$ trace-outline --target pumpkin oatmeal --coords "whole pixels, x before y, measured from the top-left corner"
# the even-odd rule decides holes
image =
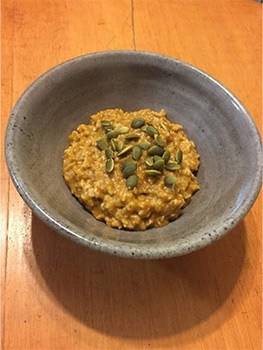
[[[146,109],[134,112],[125,112],[120,109],[108,109],[92,116],[89,125],[81,124],[69,137],[69,147],[64,151],[63,172],[64,178],[73,195],[99,220],[105,221],[107,225],[121,229],[142,230],[152,227],[160,227],[175,219],[181,214],[182,208],[188,204],[192,196],[199,188],[197,180],[193,173],[199,169],[199,156],[193,142],[189,140],[179,124],[173,124],[168,121],[165,111],[156,112]]]

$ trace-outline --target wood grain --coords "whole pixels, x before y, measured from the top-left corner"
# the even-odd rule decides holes
[[[81,349],[95,350],[194,349],[216,350],[223,349],[262,349],[261,332],[261,265],[261,230],[262,206],[259,198],[245,219],[226,237],[203,250],[178,258],[155,261],[136,261],[118,258],[86,249],[69,241],[50,229],[35,217],[21,199],[12,185],[2,156],[1,163],[1,260],[2,284],[1,341],[3,350],[16,349],[26,350]],[[2,49],[1,53],[2,89],[2,111],[1,147],[2,155],[5,128],[11,108],[24,89],[36,78],[54,65],[73,57],[90,52],[114,49],[132,49],[152,51],[179,58],[207,71],[233,91],[249,110],[260,130],[262,110],[262,31],[261,4],[250,0],[93,0],[58,1],[38,0],[2,0]]]

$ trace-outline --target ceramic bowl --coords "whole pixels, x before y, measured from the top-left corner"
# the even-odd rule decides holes
[[[109,51],[82,56],[63,63],[48,71],[34,82],[22,95],[13,109],[7,126],[5,145],[6,158],[10,174],[18,191],[28,205],[39,218],[63,235],[88,247],[120,256],[140,258],[159,258],[177,256],[202,248],[223,236],[233,228],[247,213],[257,197],[261,184],[261,143],[257,129],[250,115],[238,99],[222,85],[210,76],[194,67],[175,59],[151,53],[127,51]],[[134,232],[110,228],[104,223],[96,220],[71,194],[62,177],[62,163],[63,151],[67,147],[69,134],[81,123],[88,123],[90,115],[107,108],[120,108],[126,111],[133,111],[146,108],[158,111],[164,107],[171,122],[182,124],[189,138],[194,141],[200,155],[201,165],[197,176],[201,189],[193,196],[190,204],[184,209],[181,217],[164,227]]]

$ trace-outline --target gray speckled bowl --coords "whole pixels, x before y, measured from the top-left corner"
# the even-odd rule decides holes
[[[91,248],[126,257],[145,258],[157,258],[177,256],[196,250],[209,244],[223,236],[230,230],[247,214],[258,194],[261,184],[261,141],[254,122],[244,107],[227,89],[205,73],[181,61],[151,53],[127,51],[114,51],[91,54],[68,61],[50,70],[34,82],[23,94],[12,111],[6,133],[6,157],[9,170],[14,183],[22,197],[39,218],[56,230],[71,239]],[[190,139],[195,142],[201,158],[201,165],[197,177],[202,189],[195,194],[179,219],[162,228],[152,229],[142,232],[135,232],[113,229],[98,221],[82,207],[70,193],[62,177],[62,161],[63,151],[68,143],[68,135],[81,123],[89,123],[89,115],[108,108],[120,108],[130,111],[146,108],[157,110],[165,108],[171,121],[182,124]]]

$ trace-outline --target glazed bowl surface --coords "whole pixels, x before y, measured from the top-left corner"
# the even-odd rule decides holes
[[[256,127],[250,115],[238,99],[221,84],[204,72],[179,60],[164,56],[145,52],[125,51],[108,51],[81,56],[61,64],[50,70],[35,81],[22,95],[11,112],[6,132],[5,148],[7,164],[13,181],[20,194],[36,215],[55,230],[73,240],[94,249],[125,257],[144,258],[159,258],[177,256],[202,248],[223,236],[233,228],[247,213],[256,199],[261,185],[261,141]],[[154,228],[144,231],[130,231],[114,229],[95,219],[71,194],[62,177],[62,163],[63,153],[68,144],[68,135],[82,123],[88,123],[91,115],[107,108],[120,108],[126,111],[134,111],[147,108],[158,111],[164,107],[171,122],[181,124],[189,138],[195,142],[201,163],[197,176],[201,189],[193,196],[189,205],[183,209],[183,215],[178,219],[161,228]]]

